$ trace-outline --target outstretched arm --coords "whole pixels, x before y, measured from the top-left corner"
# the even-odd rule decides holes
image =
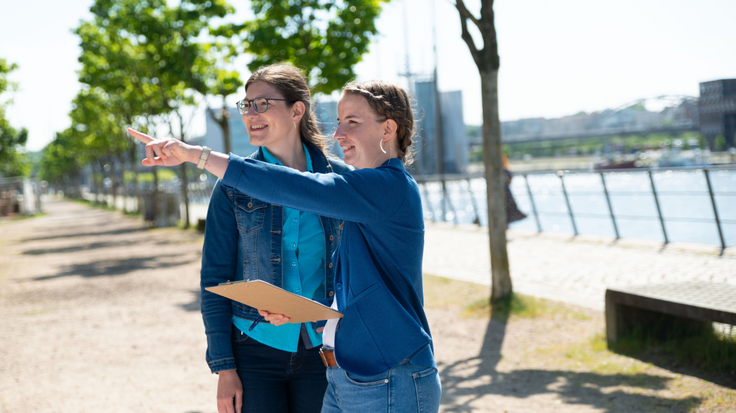
[[[128,132],[133,136],[145,144],[146,158],[142,160],[142,165],[149,166],[159,165],[164,166],[174,166],[185,162],[198,163],[203,149],[201,146],[190,145],[176,139],[171,138],[155,139],[138,131],[128,128]],[[205,169],[220,178],[223,178],[228,167],[229,155],[212,151],[209,156],[205,165]]]
[[[205,169],[222,179],[224,184],[264,201],[328,217],[363,223],[379,222],[388,218],[401,207],[407,193],[407,184],[397,184],[396,175],[401,173],[396,170],[392,173],[369,168],[340,175],[334,173],[320,174],[306,174],[290,168],[249,159],[212,152],[205,165]],[[198,163],[203,148],[197,146],[189,145],[173,138],[157,139],[128,128],[130,134],[146,144],[146,158],[142,163],[147,166],[159,165],[170,166],[178,165],[184,162]]]

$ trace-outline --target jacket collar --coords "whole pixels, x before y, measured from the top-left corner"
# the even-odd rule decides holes
[[[323,152],[313,144],[304,140],[303,142],[309,152],[312,161],[312,165],[314,172],[321,173],[328,173],[333,172],[332,168]],[[257,151],[250,155],[248,158],[266,162],[262,148],[260,146]]]

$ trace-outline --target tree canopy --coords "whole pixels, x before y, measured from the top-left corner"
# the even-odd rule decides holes
[[[328,94],[340,88],[355,77],[354,66],[361,61],[371,42],[378,33],[375,22],[387,0],[345,0],[338,2],[322,0],[252,0],[251,6],[256,18],[245,23],[220,27],[216,34],[226,37],[240,35],[242,42],[238,52],[251,54],[252,58],[247,67],[253,72],[260,66],[281,62],[289,62],[306,70],[313,92]]]
[[[7,92],[16,90],[17,85],[7,79],[7,75],[19,67],[15,64],[11,64],[7,63],[6,59],[0,59],[0,175],[7,176],[25,176],[30,172],[31,166],[30,160],[24,151],[24,147],[27,141],[28,134],[25,128],[18,130],[11,126],[5,115],[6,107],[12,103],[12,99],[4,100],[2,95]]]
[[[238,91],[243,84],[233,63],[243,54],[248,58],[247,68],[253,71],[263,65],[287,61],[305,70],[315,92],[331,93],[355,77],[354,66],[361,61],[377,31],[375,22],[387,0],[344,0],[337,2],[322,0],[255,0],[250,3],[255,15],[253,20],[237,24],[223,23],[235,9],[224,0],[182,0],[176,3],[165,0],[96,0],[90,9],[92,16],[72,30],[79,38],[81,47],[79,79],[83,86],[71,113],[72,127],[58,135],[45,153],[42,168],[49,181],[52,173],[78,173],[80,167],[106,156],[117,157],[126,150],[134,161],[135,151],[125,131],[129,126],[154,132],[160,127],[181,140],[189,135],[185,129],[191,120],[184,119],[204,102],[210,110],[210,98],[221,99],[224,109],[226,97]],[[227,118],[218,119],[212,110],[207,111],[220,125]],[[186,188],[186,173],[181,171],[182,188]],[[53,165],[53,157],[58,157],[58,164]]]

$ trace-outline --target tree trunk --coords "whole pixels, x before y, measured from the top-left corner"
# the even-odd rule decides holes
[[[141,212],[142,199],[138,185],[138,164],[136,154],[136,146],[132,144],[129,150],[129,156],[130,160],[131,168],[133,172],[133,186],[134,196],[136,200],[136,212]]]
[[[189,226],[189,221],[190,213],[189,208],[188,191],[187,162],[180,164],[181,178],[180,177],[181,185],[181,192],[182,200],[184,203],[185,211],[183,219],[183,228],[188,230]],[[180,124],[180,140],[184,143],[184,124],[181,116],[179,116]]]
[[[158,194],[158,184],[159,186],[157,170],[159,168],[154,164],[151,169],[153,176],[153,192],[151,197],[152,207],[153,221],[153,225],[157,225],[157,219],[159,215]]]
[[[116,164],[119,159],[119,153],[117,152],[109,156],[110,172],[111,179],[112,201],[112,205],[114,209],[117,209],[118,182],[118,180]]]
[[[181,184],[181,196],[184,203],[185,210],[183,220],[183,228],[185,229],[189,228],[189,218],[190,214],[189,207],[189,203],[187,194],[188,190],[187,167],[187,163],[182,163],[180,166],[180,172],[181,176],[180,180]]]
[[[223,135],[223,139],[224,153],[229,154],[232,150],[231,143],[231,139],[229,127],[229,113],[224,105],[225,102],[223,101],[223,108],[220,112],[220,116],[215,115],[214,111],[208,107],[207,112],[212,120],[214,120],[220,127],[222,131]]]
[[[485,178],[487,185],[488,224],[491,264],[492,270],[492,283],[491,302],[496,302],[510,296],[512,292],[512,284],[510,276],[506,241],[506,230],[507,226],[505,184],[502,157],[501,127],[498,109],[498,70],[480,71],[481,80],[483,123],[483,146]]]
[[[104,157],[100,157],[102,158],[98,158],[99,173],[98,180],[99,178],[98,188],[98,192],[95,197],[95,203],[97,204],[101,203],[100,195],[106,204],[106,190],[104,184],[105,173],[104,166]]]

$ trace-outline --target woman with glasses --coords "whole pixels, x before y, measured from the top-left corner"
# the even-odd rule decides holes
[[[328,320],[323,335],[322,357],[327,369],[328,387],[324,397],[322,413],[353,412],[438,412],[441,389],[433,352],[431,335],[423,307],[422,266],[424,224],[418,185],[403,165],[409,161],[414,130],[414,118],[408,94],[401,88],[388,82],[374,81],[345,85],[338,107],[338,126],[335,137],[343,149],[346,163],[359,169],[346,173],[307,174],[291,169],[230,155],[203,152],[201,148],[170,139],[156,140],[131,130],[131,134],[147,144],[144,165],[174,165],[185,161],[197,163],[222,179],[224,183],[264,200],[343,220],[345,225],[335,259],[335,297],[331,305],[344,314],[342,320]],[[265,314],[265,318],[275,325],[285,324],[289,320],[280,314]]]
[[[208,344],[206,358],[212,372],[219,374],[217,396],[218,412],[245,412],[319,412],[326,386],[325,371],[319,352],[321,336],[311,323],[276,326],[266,321],[258,322],[258,310],[209,292],[205,288],[231,281],[260,279],[311,299],[330,299],[334,294],[334,273],[331,257],[339,242],[341,221],[300,211],[298,206],[285,207],[218,180],[213,190],[206,221],[201,274],[201,307]],[[351,169],[340,161],[325,157],[326,141],[319,131],[312,111],[309,88],[301,72],[293,66],[281,64],[259,68],[245,83],[246,97],[237,103],[251,143],[261,148],[247,158],[264,164],[278,165],[300,173],[344,173]]]

